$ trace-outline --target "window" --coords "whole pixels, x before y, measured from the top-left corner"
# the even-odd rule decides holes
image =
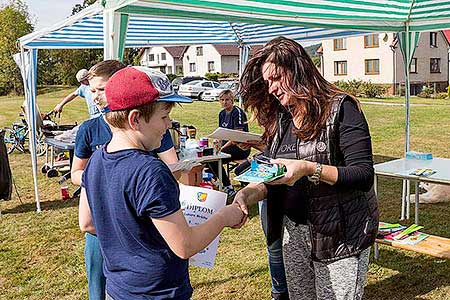
[[[195,63],[190,63],[189,66],[189,71],[192,72],[196,72],[196,67]]]
[[[161,53],[161,60],[164,61],[166,60],[166,53]]]
[[[430,61],[430,73],[440,73],[440,58],[431,58]]]
[[[197,47],[196,48],[196,55],[199,56],[203,56],[203,47],[201,46]]]
[[[437,48],[437,32],[430,32],[430,47],[433,48]]]
[[[202,82],[202,87],[205,87],[212,88],[212,83],[210,82],[204,82],[203,84]]]
[[[410,73],[417,73],[417,58],[412,58],[410,68]]]
[[[208,72],[212,72],[215,71],[214,65],[214,61],[209,61],[208,64]]]
[[[379,59],[366,59],[365,62],[365,74],[368,75],[374,75],[379,74]]]
[[[346,48],[346,39],[344,38],[338,38],[340,39],[335,39],[333,40],[334,46],[334,50],[336,51],[341,50],[345,50]]]
[[[364,38],[364,48],[375,48],[379,47],[379,43],[378,34],[373,34],[369,35],[365,35]]]
[[[217,88],[221,85],[219,83],[215,82],[213,82],[214,89],[215,88]]]
[[[155,59],[154,54],[149,54],[149,61],[155,61]]]
[[[347,75],[347,61],[335,61],[334,64],[334,75]]]

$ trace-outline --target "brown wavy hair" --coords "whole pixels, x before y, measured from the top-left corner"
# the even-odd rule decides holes
[[[264,128],[263,141],[268,144],[275,136],[277,125],[277,114],[281,105],[277,98],[268,92],[268,84],[263,80],[262,68],[265,62],[274,63],[276,75],[280,75],[284,79],[281,84],[282,88],[291,95],[289,108],[294,118],[299,118],[301,122],[299,128],[293,131],[297,137],[305,141],[316,138],[325,125],[331,106],[331,101],[334,96],[342,91],[324,79],[302,46],[293,40],[282,37],[278,37],[270,41],[249,60],[241,77],[239,93],[242,97],[245,110],[252,110],[252,120],[256,119],[258,124]]]

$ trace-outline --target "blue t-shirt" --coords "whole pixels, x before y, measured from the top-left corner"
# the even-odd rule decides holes
[[[112,137],[112,133],[109,126],[106,122],[102,116],[96,118],[84,121],[80,127],[77,133],[75,143],[75,155],[79,158],[86,159],[91,157],[94,151],[104,145],[110,141]],[[151,151],[155,157],[157,153],[164,152],[168,150],[173,147],[173,143],[170,134],[169,130],[167,130],[163,137],[160,147],[156,149]]]
[[[171,299],[188,300],[192,294],[192,288],[189,281],[188,260],[182,259],[173,253],[153,223],[151,218],[161,218],[172,214],[180,210],[179,191],[177,182],[168,168],[161,160],[142,150],[130,149],[109,153],[106,150],[107,145],[94,153],[88,163],[82,177],[83,186],[85,187],[95,227],[104,259],[104,273],[106,277],[106,291],[114,299],[150,299],[154,300]]]
[[[101,115],[101,113],[93,101],[92,97],[92,93],[89,86],[82,84],[80,86],[75,92],[77,95],[85,99],[89,114],[90,118],[91,119],[97,117]]]

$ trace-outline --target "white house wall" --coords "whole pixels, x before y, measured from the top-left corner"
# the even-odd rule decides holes
[[[164,47],[155,46],[157,47],[153,47],[145,49],[144,53],[141,58],[140,62],[142,66],[146,66],[154,69],[159,70],[167,74],[174,74],[176,70],[175,60]],[[154,61],[149,61],[149,57],[152,53],[154,56]],[[166,58],[164,61],[161,57],[164,52],[166,54]]]
[[[203,76],[207,73],[209,73],[208,68],[208,62],[214,62],[214,69],[211,73],[238,73],[238,64],[239,56],[221,56],[214,46],[210,44],[203,44],[201,45],[193,45],[188,48],[183,57],[183,64],[184,76]],[[197,56],[197,47],[203,47],[203,56]],[[195,63],[196,69],[194,72],[190,72],[190,63]]]
[[[322,41],[323,53],[323,75],[328,81],[333,82],[340,80],[349,80],[356,79],[366,81],[371,81],[372,83],[387,84],[392,84],[393,80],[393,53],[389,46],[393,43],[393,33],[387,34],[383,33],[378,35],[379,43],[379,47],[375,48],[364,48],[364,36],[352,37],[346,38],[346,50],[341,50],[335,51],[334,46],[333,39]],[[379,59],[379,74],[375,75],[365,75],[365,59]],[[347,61],[347,75],[334,75],[334,61]]]

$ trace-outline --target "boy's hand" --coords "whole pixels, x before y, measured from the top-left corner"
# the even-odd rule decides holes
[[[245,215],[237,203],[233,203],[224,207],[220,210],[222,214],[223,218],[225,222],[224,224],[226,227],[239,228],[243,220]]]

